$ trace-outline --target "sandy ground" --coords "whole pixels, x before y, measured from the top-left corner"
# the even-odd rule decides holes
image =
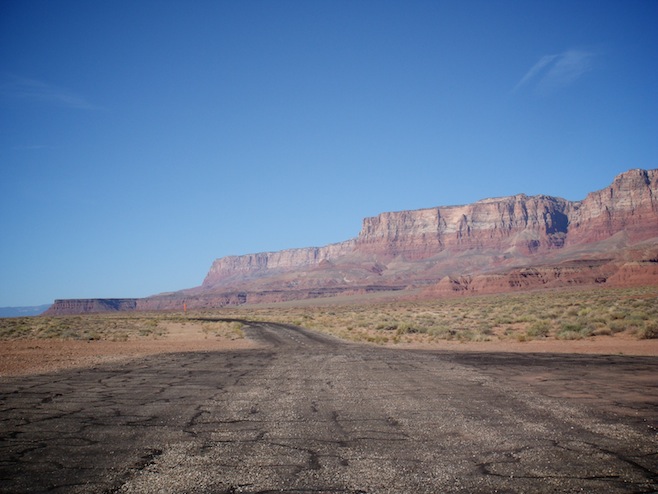
[[[224,339],[203,332],[200,326],[190,325],[183,326],[171,326],[166,336],[156,339],[144,339],[129,341],[26,340],[0,341],[0,377],[50,372],[70,368],[92,367],[103,363],[127,360],[153,354],[206,351],[228,351],[241,349],[256,348],[258,344],[247,339]],[[424,343],[391,344],[387,345],[394,348],[411,349],[489,352],[563,353],[658,356],[658,340],[638,340],[631,336],[619,335],[603,336],[573,341],[547,340],[536,340],[521,342],[505,340],[484,342],[468,342],[442,341],[430,344]]]
[[[263,347],[245,350],[169,354],[53,374],[1,378],[2,422],[0,429],[0,492],[45,492],[151,494],[166,492],[256,492],[420,494],[477,492],[551,493],[597,492],[615,494],[658,492],[657,394],[655,388],[658,360],[654,357],[607,356],[453,351],[410,351],[363,344],[351,345],[290,324],[254,323],[243,332]],[[218,325],[205,324],[206,328],[223,329]]]
[[[599,336],[591,337],[580,340],[560,340],[550,339],[521,342],[510,340],[503,340],[483,342],[472,342],[442,341],[430,344],[399,344],[394,346],[402,348],[433,349],[460,351],[495,352],[506,352],[580,354],[620,355],[639,356],[658,356],[658,339],[640,340],[631,335],[618,334],[614,336]]]
[[[13,340],[0,342],[0,376],[22,375],[49,372],[63,369],[81,367],[91,367],[108,362],[126,360],[154,354],[184,352],[213,351],[227,351],[241,349],[255,348],[257,344],[247,339],[225,339],[203,332],[200,325],[187,324],[186,326],[170,325],[166,336],[155,339],[141,339],[129,341],[92,341],[35,339],[31,340]]]

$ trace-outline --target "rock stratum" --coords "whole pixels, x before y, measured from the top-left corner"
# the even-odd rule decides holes
[[[57,299],[42,315],[68,315],[84,313],[115,312],[133,311],[137,309],[137,304],[139,299],[133,298],[97,299]]]
[[[616,177],[610,186],[589,194],[583,201],[571,201],[557,197],[520,195],[485,199],[468,205],[436,207],[411,211],[389,212],[365,219],[357,238],[321,247],[301,248],[220,258],[214,261],[201,286],[137,300],[136,309],[153,310],[181,308],[183,299],[188,307],[205,308],[248,303],[272,302],[385,291],[431,297],[475,293],[487,293],[578,285],[626,286],[658,284],[658,170],[633,169]]]

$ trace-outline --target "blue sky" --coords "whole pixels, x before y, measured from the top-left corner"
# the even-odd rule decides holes
[[[0,1],[0,306],[37,305],[58,298],[95,297],[138,297],[200,285],[212,261],[221,256],[329,244],[357,236],[363,217],[389,211],[468,203],[487,197],[521,193],[554,195],[576,200],[609,184],[616,175],[630,168],[658,168],[658,2],[654,1],[285,1]]]

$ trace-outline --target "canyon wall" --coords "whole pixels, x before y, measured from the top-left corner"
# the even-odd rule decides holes
[[[324,261],[344,256],[352,251],[354,247],[354,240],[319,247],[289,249],[280,251],[223,257],[214,261],[202,284],[205,287],[211,287],[220,282],[226,284],[236,281],[241,282],[267,272],[294,269],[304,269],[319,265]]]
[[[570,245],[580,244],[603,240],[621,231],[627,232],[630,241],[634,242],[658,236],[658,170],[645,170],[635,169],[624,173],[616,177],[611,185],[599,191],[590,193],[583,201],[573,204],[569,214],[569,228],[568,241]]]
[[[83,313],[92,313],[126,311],[132,311],[137,309],[137,305],[138,299],[132,298],[117,298],[115,299],[57,299],[53,304],[43,315],[67,315]]]
[[[589,194],[580,202],[542,195],[528,196],[523,194],[507,197],[485,199],[468,205],[436,207],[411,211],[389,212],[365,219],[357,238],[325,246],[223,257],[214,261],[201,286],[142,299],[121,299],[57,300],[48,313],[60,314],[122,310],[180,310],[184,300],[189,308],[208,308],[249,303],[274,302],[340,295],[366,294],[373,292],[397,292],[413,289],[429,296],[481,293],[579,285],[630,286],[640,284],[658,284],[658,170],[634,169],[617,176],[609,187]]]
[[[522,194],[508,197],[485,199],[469,205],[438,207],[411,211],[387,212],[364,220],[358,238],[324,247],[305,248],[221,258],[214,262],[202,285],[207,288],[232,287],[269,279],[268,286],[276,286],[276,277],[285,273],[304,272],[305,276],[296,278],[295,287],[314,284],[324,263],[326,283],[328,271],[342,267],[347,276],[335,275],[331,280],[333,284],[339,284],[343,278],[356,282],[376,282],[373,272],[379,275],[380,281],[395,278],[397,283],[403,274],[411,280],[423,278],[424,274],[436,277],[472,269],[491,269],[501,265],[513,265],[553,256],[564,251],[567,256],[569,249],[609,239],[623,231],[623,245],[658,236],[658,170],[643,170],[635,169],[617,176],[609,187],[589,194],[583,201],[572,201],[543,195],[529,196]]]
[[[517,249],[524,253],[540,252],[563,246],[568,227],[568,213],[572,204],[565,200],[546,196],[529,197],[522,194],[510,197],[487,199],[463,206],[438,207],[429,209],[386,213],[364,220],[362,229],[356,241],[358,251],[393,257],[400,255],[406,259],[413,260],[430,257],[446,249],[460,250],[479,249]]]

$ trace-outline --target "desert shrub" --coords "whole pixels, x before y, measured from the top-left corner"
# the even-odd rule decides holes
[[[407,334],[412,332],[412,328],[410,324],[406,323],[396,323],[395,326],[395,332],[398,336]]]
[[[580,317],[585,317],[592,313],[592,307],[585,307],[577,312],[577,315]]]
[[[398,323],[384,322],[379,322],[375,327],[376,330],[385,331],[392,331],[399,330]]]
[[[448,326],[436,325],[428,328],[427,331],[428,334],[438,339],[451,339],[455,334],[455,332],[451,330]]]
[[[570,340],[581,339],[591,335],[592,331],[589,327],[580,322],[564,322],[559,330],[556,335],[557,339]]]
[[[138,330],[138,335],[142,337],[151,336],[158,336],[162,333],[158,329],[159,321],[155,319],[148,319],[143,322],[141,326]]]
[[[579,311],[578,307],[572,307],[568,309],[565,314],[568,316],[573,317],[578,316]]]
[[[244,324],[241,322],[232,322],[230,328],[231,333],[233,337],[238,338],[244,338],[245,334],[243,328]]]
[[[617,319],[608,322],[607,325],[609,327],[613,334],[622,332],[628,329],[629,325],[625,320],[621,319]]]
[[[493,319],[493,323],[498,326],[508,325],[513,323],[515,321],[514,320],[510,315],[506,314],[504,315],[497,316]]]
[[[644,325],[637,330],[636,335],[639,339],[653,339],[658,338],[658,321],[654,320],[646,321]]]
[[[607,326],[609,319],[602,315],[596,315],[589,318],[590,322],[599,326]]]
[[[534,338],[540,337],[544,337],[548,336],[549,332],[550,332],[551,326],[550,322],[546,320],[538,320],[533,323],[527,330],[527,336]]]
[[[609,315],[612,320],[622,320],[626,318],[626,312],[620,310],[616,308],[611,308],[610,311]]]
[[[386,336],[378,336],[380,335],[374,336],[371,335],[366,337],[366,341],[371,343],[380,344],[384,344],[388,342],[389,338]]]
[[[644,321],[650,318],[646,311],[638,310],[633,310],[629,315],[629,319],[633,320],[634,321]]]
[[[477,342],[490,341],[490,337],[482,332],[470,330],[464,330],[466,331],[461,331],[457,333],[457,340],[464,342]]]
[[[220,337],[232,339],[239,339],[244,338],[243,323],[236,321],[209,321],[203,323],[203,331],[207,334],[211,334],[217,337]]]
[[[583,339],[584,335],[579,331],[567,330],[562,330],[564,331],[559,331],[556,335],[557,339],[568,340],[572,340]]]
[[[613,334],[612,330],[608,327],[602,327],[594,330],[592,333],[593,336],[608,336]]]

